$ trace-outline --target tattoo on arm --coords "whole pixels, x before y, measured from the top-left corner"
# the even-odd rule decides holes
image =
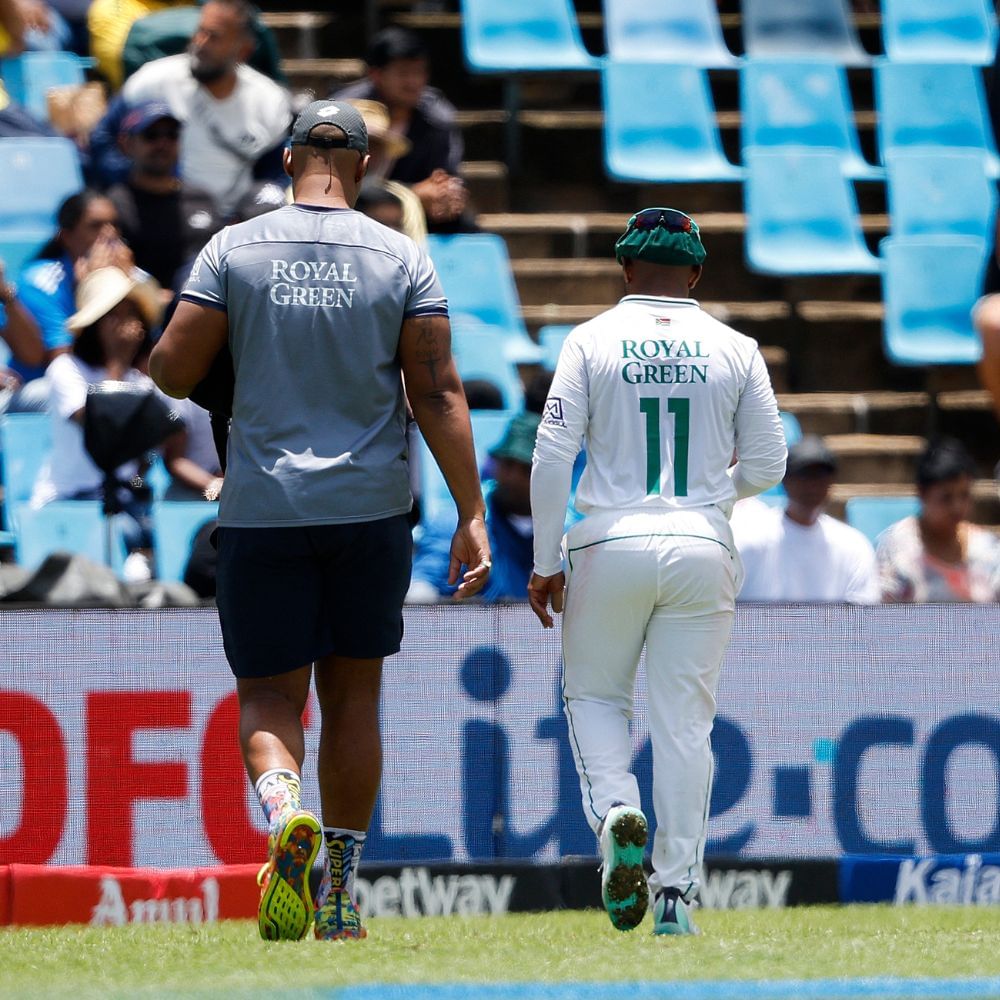
[[[441,338],[432,319],[417,319],[418,331],[417,329],[415,359],[427,368],[433,385],[437,387],[438,377],[438,367],[445,359],[445,353]]]

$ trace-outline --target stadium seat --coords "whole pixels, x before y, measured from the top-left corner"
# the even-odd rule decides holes
[[[849,66],[864,66],[869,64],[870,58],[860,45],[853,23],[848,0],[742,0],[742,16],[745,51],[750,58],[802,58],[819,59]]]
[[[987,175],[985,162],[980,154],[968,152],[944,150],[924,152],[896,152],[887,159],[887,190],[892,236],[903,237],[948,234],[977,237],[989,241],[993,238],[997,198],[996,185]]]
[[[11,98],[25,107],[33,116],[41,121],[49,121],[47,95],[49,88],[80,85],[84,82],[84,70],[90,61],[66,51],[30,51],[16,57],[0,60],[0,73],[5,87]]]
[[[738,61],[727,48],[722,35],[716,0],[604,0],[604,19],[607,51],[614,59],[626,61],[673,62],[708,68],[725,68],[737,65]]]
[[[519,409],[523,402],[523,388],[516,366],[510,359],[503,337],[503,331],[489,326],[455,324],[452,330],[452,348],[458,370],[463,380],[480,379],[491,383],[499,389],[502,395],[505,409]]]
[[[218,517],[218,503],[205,501],[156,501],[152,509],[153,535],[157,579],[174,583],[182,581],[195,535],[204,523]]]
[[[473,72],[492,73],[569,70],[596,70],[599,62],[588,53],[582,42],[574,8],[570,0],[502,0],[461,0],[461,19],[463,46],[466,63]]]
[[[848,499],[845,506],[845,511],[847,523],[863,533],[873,545],[877,543],[878,536],[891,525],[907,517],[917,514],[920,506],[916,496],[898,496],[896,497],[853,497]]]
[[[9,229],[5,226],[0,233],[0,261],[3,265],[5,276],[10,280],[16,281],[25,264],[32,259],[37,252],[52,235],[52,227],[20,229]]]
[[[795,146],[837,150],[845,176],[855,179],[881,178],[883,170],[868,163],[861,154],[845,72],[842,66],[814,61],[749,60],[740,70],[742,122],[741,142],[744,149]]]
[[[54,551],[67,551],[83,556],[99,564],[106,563],[106,530],[101,501],[55,501],[36,509],[24,503],[15,506],[16,530],[16,550],[18,562],[29,570],[35,569]]]
[[[982,272],[987,252],[984,240],[964,237],[929,236],[921,238],[889,238],[882,241],[884,317],[883,340],[886,355],[894,364],[911,365],[973,364],[979,360],[981,353],[980,341],[973,328],[970,313],[980,294]]]
[[[30,500],[38,474],[51,449],[52,433],[52,419],[47,413],[26,413],[22,414],[7,414],[0,421],[0,459],[2,463],[3,494],[8,526],[11,522],[13,510],[17,505],[26,503]]]
[[[539,328],[538,335],[540,345],[545,353],[545,366],[551,370],[555,369],[563,343],[569,333],[574,327],[570,325],[547,325]]]
[[[746,255],[750,268],[759,273],[777,275],[802,275],[879,272],[879,260],[869,252],[862,236],[855,197],[850,181],[843,177],[837,153],[797,148],[779,150],[748,149],[745,154],[748,174],[744,190],[747,220]]]
[[[83,180],[76,146],[68,139],[60,137],[31,137],[27,138],[0,138],[0,190],[8,193],[0,202],[0,227],[3,231],[45,228],[51,232],[57,208],[66,197],[83,189]],[[16,192],[16,197],[10,196],[10,192]]]
[[[640,182],[682,182],[737,181],[742,178],[742,170],[728,161],[722,150],[706,71],[692,66],[618,61],[610,59],[605,62],[602,76],[603,92],[605,165],[609,175],[617,180]]]
[[[993,62],[996,44],[996,18],[991,5],[984,0],[881,0],[882,36],[887,57],[895,62],[927,62],[950,63],[960,62],[976,65],[987,65]]]
[[[521,313],[521,307],[506,245],[502,237],[492,234],[458,234],[450,236],[431,235],[428,239],[428,249],[448,299],[450,316],[453,324],[471,326],[481,324],[502,332],[511,360],[526,362],[529,354],[537,360],[541,354],[528,334]]]
[[[986,158],[990,177],[1000,176],[1000,166],[987,109],[981,73],[975,66],[955,64],[894,63],[883,61],[875,69],[875,87],[879,146],[883,164],[898,150],[949,147],[977,151]]]
[[[457,519],[456,508],[444,478],[425,441],[421,435],[418,448],[419,474],[421,486],[421,520],[426,523],[443,518],[453,522]],[[509,422],[518,411],[514,410],[471,410],[472,431],[478,467],[482,470],[488,459],[488,451],[499,443]]]

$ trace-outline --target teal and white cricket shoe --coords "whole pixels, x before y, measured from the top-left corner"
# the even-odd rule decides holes
[[[601,828],[599,839],[602,858],[602,897],[605,908],[614,927],[622,931],[632,930],[641,923],[647,911],[649,894],[643,861],[648,834],[647,820],[640,809],[623,805],[615,805],[608,811]]]
[[[671,887],[659,891],[654,904],[654,925],[653,934],[658,935],[696,935],[701,934],[690,915],[694,904],[686,902],[678,889]]]

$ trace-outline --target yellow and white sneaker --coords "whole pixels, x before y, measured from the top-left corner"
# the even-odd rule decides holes
[[[296,810],[284,816],[269,837],[269,860],[262,868],[257,878],[262,890],[257,914],[260,936],[266,940],[299,940],[305,936],[314,917],[313,901],[309,883],[311,870],[323,843],[322,829],[319,820],[307,810]]]

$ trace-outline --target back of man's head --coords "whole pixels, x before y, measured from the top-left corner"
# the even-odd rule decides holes
[[[366,55],[366,62],[370,68],[383,68],[396,60],[428,58],[427,50],[419,37],[413,32],[401,27],[391,26],[380,31],[373,36]]]

